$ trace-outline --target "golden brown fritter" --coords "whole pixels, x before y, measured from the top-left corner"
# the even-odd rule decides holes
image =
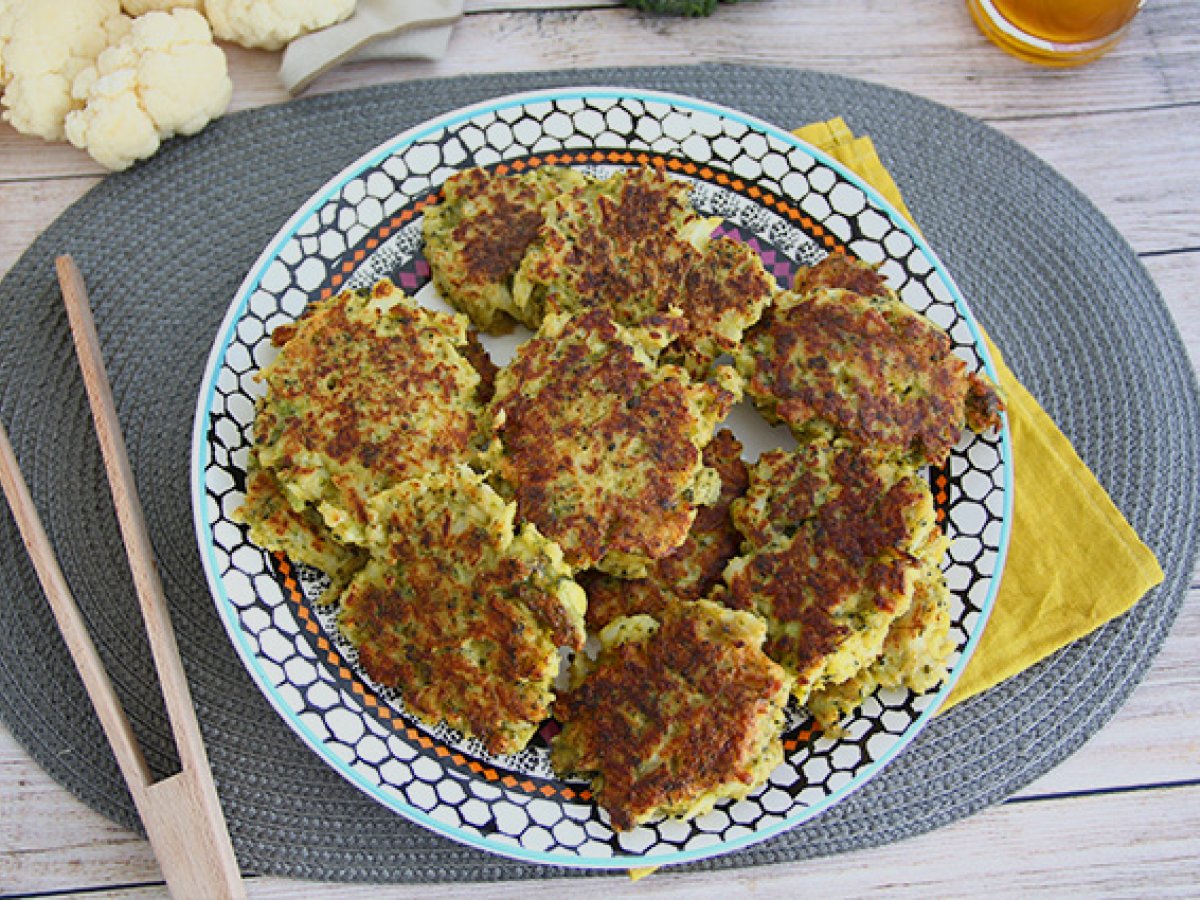
[[[810,694],[806,705],[820,726],[828,733],[879,689],[905,687],[916,693],[925,693],[945,680],[956,644],[951,635],[950,595],[943,575],[935,566],[926,565],[916,580],[910,609],[893,622],[886,636],[880,656],[845,682],[827,686]]]
[[[746,390],[769,421],[787,423],[799,441],[842,442],[881,449],[914,464],[943,464],[965,426],[984,428],[999,424],[1000,399],[986,380],[967,371],[965,362],[955,355],[949,337],[934,324],[905,305],[881,281],[874,269],[835,256],[798,276],[798,283],[806,292],[781,292],[758,324],[748,332],[735,361],[747,381]],[[841,286],[845,283],[872,292],[866,295]]]
[[[372,499],[371,560],[352,582],[343,598],[338,625],[358,650],[362,667],[375,682],[400,689],[408,710],[430,724],[443,720],[470,736],[477,736],[491,754],[507,754],[522,749],[548,714],[559,664],[558,647],[582,648],[584,593],[571,579],[557,546],[528,525],[514,531],[515,509],[484,483],[482,476],[465,469],[406,481]]]
[[[794,692],[802,704],[812,690],[845,681],[878,656],[891,623],[908,609],[922,566],[935,563],[942,551],[930,490],[911,468],[898,465],[876,451],[808,446],[791,453],[777,450],[766,452],[751,470],[749,490],[732,508],[733,523],[745,537],[744,554],[731,562],[723,574],[728,589],[716,589],[712,598],[733,608],[755,611],[768,622],[767,653],[796,677]]]
[[[261,467],[255,453],[251,452],[247,469],[245,499],[233,516],[248,526],[250,541],[265,549],[284,553],[293,561],[314,567],[327,575],[331,582],[318,600],[322,603],[336,601],[352,576],[364,563],[366,555],[361,549],[343,544],[335,539],[316,510],[307,505],[298,511],[290,505],[274,473]]]
[[[259,374],[268,387],[259,405],[254,425],[255,448],[262,465],[275,473],[294,509],[315,505],[334,535],[347,543],[361,543],[367,521],[366,499],[410,476],[450,469],[468,458],[481,408],[474,395],[481,379],[464,356],[468,341],[466,317],[423,309],[387,280],[368,290],[348,291],[316,305],[287,332],[278,358]]]
[[[597,632],[617,617],[644,614],[657,617],[666,606],[703,598],[719,580],[725,565],[738,553],[741,539],[730,518],[730,504],[745,492],[748,482],[747,466],[741,457],[743,447],[730,430],[721,429],[703,452],[703,465],[717,472],[721,480],[720,495],[714,504],[700,507],[687,538],[678,549],[651,564],[647,577],[629,580],[597,572],[584,573],[577,578],[588,594],[587,623],[589,630]]]
[[[802,295],[818,288],[834,288],[847,290],[865,297],[888,296],[890,291],[885,279],[876,267],[856,257],[842,253],[832,253],[813,266],[799,268],[794,276],[792,290]]]
[[[469,315],[480,328],[493,333],[508,331],[515,317],[535,329],[539,320],[528,319],[512,299],[512,281],[526,250],[543,222],[543,207],[558,194],[588,182],[587,176],[568,168],[543,167],[521,173],[501,175],[476,167],[452,175],[443,185],[443,202],[427,210],[423,222],[426,255],[434,282],[441,296],[449,303]]]
[[[677,309],[688,323],[666,358],[685,366],[694,375],[702,375],[717,356],[733,351],[745,330],[759,318],[774,289],[774,283],[751,248],[729,239],[707,240],[712,225],[701,221],[688,202],[689,185],[651,168],[633,168],[562,195],[546,206],[546,221],[526,255],[514,282],[514,297],[526,321],[537,321],[547,311],[574,312],[601,307],[609,309],[618,323],[630,326]]]
[[[554,704],[555,715],[563,727],[552,746],[552,762],[558,771],[591,776],[597,802],[609,813],[614,830],[627,831],[641,823],[666,816],[691,817],[710,811],[718,800],[743,798],[763,782],[783,759],[780,737],[790,685],[788,674],[761,651],[765,630],[760,618],[703,600],[674,604],[655,617],[639,616],[615,620],[600,634],[601,650],[594,663],[581,656],[571,689]]]
[[[701,451],[738,395],[737,375],[724,366],[712,382],[693,383],[684,371],[672,366],[656,367],[653,357],[677,332],[678,319],[669,319],[635,330],[617,326],[606,311],[598,309],[573,317],[549,316],[536,336],[521,345],[513,361],[499,373],[491,408],[494,435],[487,462],[504,490],[516,500],[519,514],[560,545],[569,564],[578,570],[598,565],[615,574],[643,575],[648,560],[662,558],[684,542],[699,505],[713,501],[719,489],[714,473],[702,466]]]

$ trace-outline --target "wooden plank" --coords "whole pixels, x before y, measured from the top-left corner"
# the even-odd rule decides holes
[[[0,893],[20,893],[56,890],[89,885],[116,885],[162,880],[149,844],[142,838],[88,808],[49,777],[27,755],[5,728],[0,727],[0,791],[4,813],[0,818]]]
[[[99,177],[7,182],[0,182],[0,222],[4,223],[0,231],[0,273],[7,273],[37,236],[57,218],[64,210],[100,181]]]
[[[1071,71],[1038,69],[1007,56],[987,42],[972,25],[964,4],[930,0],[881,5],[871,0],[845,0],[834,15],[822,0],[766,0],[723,6],[709,19],[690,19],[645,15],[624,7],[588,8],[594,4],[524,3],[520,0],[482,0],[479,11],[537,6],[539,12],[477,12],[456,25],[447,56],[439,62],[394,61],[345,65],[318,80],[309,93],[321,93],[362,85],[460,74],[567,69],[596,66],[668,65],[719,62],[797,66],[869,80],[912,91],[986,119],[1011,118],[1131,109],[1200,101],[1200,42],[1194,41],[1195,13],[1190,0],[1164,0],[1148,5],[1119,49],[1094,65]],[[66,144],[47,145],[39,139],[18,135],[6,124],[0,125],[0,178],[96,173],[100,170],[85,154]],[[233,111],[288,99],[276,76],[279,54],[227,46],[235,84]]]
[[[880,848],[787,865],[750,869],[740,873],[676,873],[664,868],[632,887],[622,879],[527,881],[516,884],[404,886],[405,897],[521,898],[525,900],[557,900],[567,889],[574,900],[609,897],[624,890],[651,898],[727,898],[731,888],[755,896],[865,896],[884,891],[889,897],[972,896],[1193,896],[1200,879],[1200,786],[1129,794],[1104,795],[1028,804],[1006,804],[920,837]],[[304,896],[372,900],[381,891],[378,887],[307,883],[263,877],[248,883],[249,896],[263,900]]]
[[[1139,252],[1156,252],[1200,245],[1200,166],[1180,164],[1179,147],[1200,147],[1200,103],[1127,113],[1107,113],[1063,119],[1004,120],[993,124],[1050,164],[1069,179],[1100,208]],[[1071,141],[1062,140],[1063,129],[1070,129]]]

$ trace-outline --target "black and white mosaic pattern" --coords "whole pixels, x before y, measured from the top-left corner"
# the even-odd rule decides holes
[[[854,177],[786,134],[733,111],[684,98],[596,89],[575,89],[507,98],[449,115],[398,137],[333,178],[279,233],[246,279],[217,338],[199,401],[192,485],[199,541],[218,609],[246,666],[283,718],[329,764],[377,801],[454,839],[529,861],[601,867],[682,862],[746,846],[818,813],[867,780],[915,735],[950,688],[918,697],[904,691],[880,692],[850,719],[837,739],[815,735],[804,714],[795,710],[785,742],[787,760],[754,795],[689,822],[668,821],[616,836],[590,798],[586,783],[561,779],[549,767],[546,746],[556,726],[548,722],[529,749],[511,758],[494,758],[446,727],[428,728],[406,715],[400,695],[371,683],[355,664],[354,649],[339,637],[330,614],[314,606],[322,576],[257,549],[231,515],[240,504],[255,401],[263,391],[253,374],[274,355],[268,338],[273,327],[296,318],[311,300],[386,276],[423,301],[439,306],[421,250],[420,216],[446,177],[463,167],[572,164],[602,175],[624,165],[653,164],[693,183],[692,201],[701,212],[722,219],[721,232],[751,245],[783,286],[797,269],[833,251],[849,252],[880,266],[903,300],[948,330],[960,355],[976,369],[987,368],[979,335],[954,285],[914,232]],[[951,543],[947,564],[960,669],[980,632],[995,593],[1008,532],[1010,470],[1007,434],[965,437],[945,469],[928,475]],[[739,409],[730,420],[752,457],[781,439],[748,409]],[[500,364],[525,334],[485,343]]]

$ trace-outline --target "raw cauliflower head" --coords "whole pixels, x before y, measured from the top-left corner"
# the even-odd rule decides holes
[[[350,16],[355,9],[355,0],[206,0],[205,11],[217,38],[234,42],[246,47],[274,50],[281,48],[300,35],[325,28]]]
[[[178,8],[188,8],[203,12],[204,0],[121,0],[121,4],[126,14],[136,17],[152,11],[168,11]]]
[[[7,83],[3,93],[4,116],[19,132],[40,136],[48,140],[63,140],[64,121],[68,113],[79,106],[72,96],[72,83],[81,71],[92,65],[104,48],[128,32],[131,19],[122,15],[119,0],[8,0],[0,13],[7,23],[8,37],[3,43],[1,68]]]
[[[194,10],[178,9],[171,12],[152,12],[135,19],[127,36],[100,54],[94,66],[83,71],[74,82],[74,96],[85,105],[67,116],[66,135],[74,145],[86,150],[95,160],[109,169],[120,170],[156,152],[162,140],[177,134],[189,135],[197,132],[227,109],[232,93],[224,52],[214,44],[207,21]]]

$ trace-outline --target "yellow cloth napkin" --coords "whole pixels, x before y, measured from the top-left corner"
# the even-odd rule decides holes
[[[1000,590],[977,649],[941,711],[999,683],[1128,610],[1145,592],[1163,580],[1164,574],[1150,549],[1142,542],[1056,425],[1010,370],[989,340],[1008,414],[1013,450],[1013,524]],[[869,137],[856,137],[840,117],[799,128],[793,133],[843,163],[874,187],[906,217],[913,218]]]

